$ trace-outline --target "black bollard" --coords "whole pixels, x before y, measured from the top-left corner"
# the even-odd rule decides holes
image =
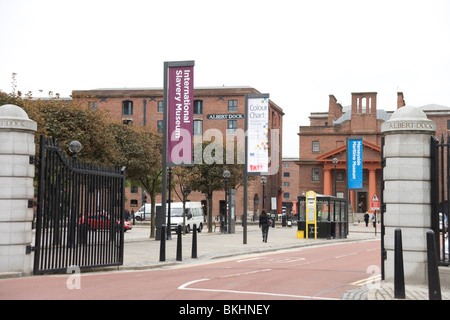
[[[441,295],[440,280],[439,276],[438,263],[437,253],[435,241],[435,235],[434,231],[430,230],[426,232],[427,238],[427,248],[428,270],[428,282],[429,296],[429,300],[442,300]]]
[[[165,235],[165,225],[162,225],[161,228],[161,236],[162,234],[160,241],[160,262],[166,261],[165,260],[165,238],[167,238],[163,235]]]
[[[193,226],[193,231],[192,246],[192,250],[191,257],[193,258],[197,258],[197,227],[195,223]]]
[[[177,228],[177,246],[176,261],[182,261],[182,229],[181,225],[178,225]]]
[[[395,234],[394,255],[395,253],[394,262],[394,298],[399,299],[406,299],[405,292],[404,272],[403,261],[402,242],[401,229],[395,229]]]

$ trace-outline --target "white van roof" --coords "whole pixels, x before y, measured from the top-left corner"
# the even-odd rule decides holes
[[[197,207],[201,207],[201,202],[186,202],[186,208]],[[172,203],[171,204],[171,208],[181,208],[183,207],[183,203],[181,202],[174,202]],[[167,205],[166,207],[168,207]]]

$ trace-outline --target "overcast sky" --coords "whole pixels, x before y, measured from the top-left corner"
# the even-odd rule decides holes
[[[16,73],[17,89],[25,93],[31,90],[34,97],[45,97],[50,90],[66,98],[74,90],[104,88],[163,87],[163,61],[196,60],[194,86],[251,86],[263,93],[269,93],[271,100],[284,109],[283,157],[298,157],[298,127],[309,123],[309,112],[328,112],[328,95],[333,94],[343,106],[350,105],[352,92],[371,91],[378,92],[377,105],[379,109],[392,110],[396,109],[396,92],[403,91],[407,105],[419,106],[434,103],[450,107],[450,1],[378,0],[334,0],[288,1],[244,0],[210,1],[130,0],[124,1],[106,0],[0,0],[0,90],[8,93],[12,91],[12,72]]]

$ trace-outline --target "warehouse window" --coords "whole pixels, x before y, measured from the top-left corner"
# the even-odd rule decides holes
[[[236,100],[228,100],[228,112],[237,112],[238,108],[237,109],[238,105],[238,101]]]
[[[122,114],[125,115],[133,115],[133,102],[129,100],[126,100],[122,102]]]
[[[203,114],[203,101],[201,100],[194,100],[194,108],[193,113],[196,114]]]

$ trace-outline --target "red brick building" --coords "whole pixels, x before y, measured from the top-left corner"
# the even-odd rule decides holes
[[[79,90],[73,91],[72,96],[74,100],[84,97],[94,97],[96,102],[90,102],[90,107],[108,110],[112,118],[125,124],[131,124],[139,126],[150,126],[162,131],[163,119],[163,88],[147,88],[145,89],[113,89]],[[249,87],[210,87],[206,88],[194,88],[194,135],[201,138],[209,129],[217,129],[225,137],[239,129],[244,130],[245,94],[261,93],[256,89]],[[254,214],[258,214],[262,208],[262,188],[259,178],[248,183],[248,215],[250,219]],[[269,130],[278,129],[280,134],[278,143],[279,147],[278,164],[281,164],[282,128],[283,123],[282,118],[284,114],[282,109],[270,100],[269,105]],[[266,197],[275,197],[281,206],[281,170],[272,176],[268,176],[265,191]],[[138,188],[130,188],[126,192],[126,209],[132,209],[137,210],[142,206],[144,198],[142,190]],[[219,214],[221,202],[225,199],[224,191],[215,191],[213,198],[213,215]],[[243,212],[243,186],[236,190],[236,214],[239,220]],[[193,191],[189,197],[191,201],[205,201],[205,195]],[[270,201],[265,201],[266,210],[270,210]],[[174,201],[181,201],[175,197]],[[269,141],[269,146],[274,142]],[[161,200],[159,195],[157,202]]]
[[[283,158],[282,161],[282,204],[286,211],[286,213],[297,214],[297,200],[299,188],[299,167],[297,164],[299,160],[298,158]]]
[[[297,163],[299,167],[299,196],[311,190],[321,194],[334,195],[345,198],[346,186],[346,137],[363,137],[363,189],[350,192],[350,201],[354,211],[361,213],[370,211],[370,201],[375,193],[379,199],[381,191],[381,124],[390,118],[393,111],[388,112],[377,108],[377,92],[363,92],[361,93],[352,93],[351,106],[344,108],[333,95],[329,95],[329,112],[314,112],[310,114],[310,126],[299,126],[299,159]],[[450,128],[450,108],[433,104],[420,107],[437,126],[436,136],[440,138],[441,134],[446,134]],[[397,109],[405,105],[403,93],[399,92],[397,96]],[[338,160],[336,167],[333,163],[334,157]]]

